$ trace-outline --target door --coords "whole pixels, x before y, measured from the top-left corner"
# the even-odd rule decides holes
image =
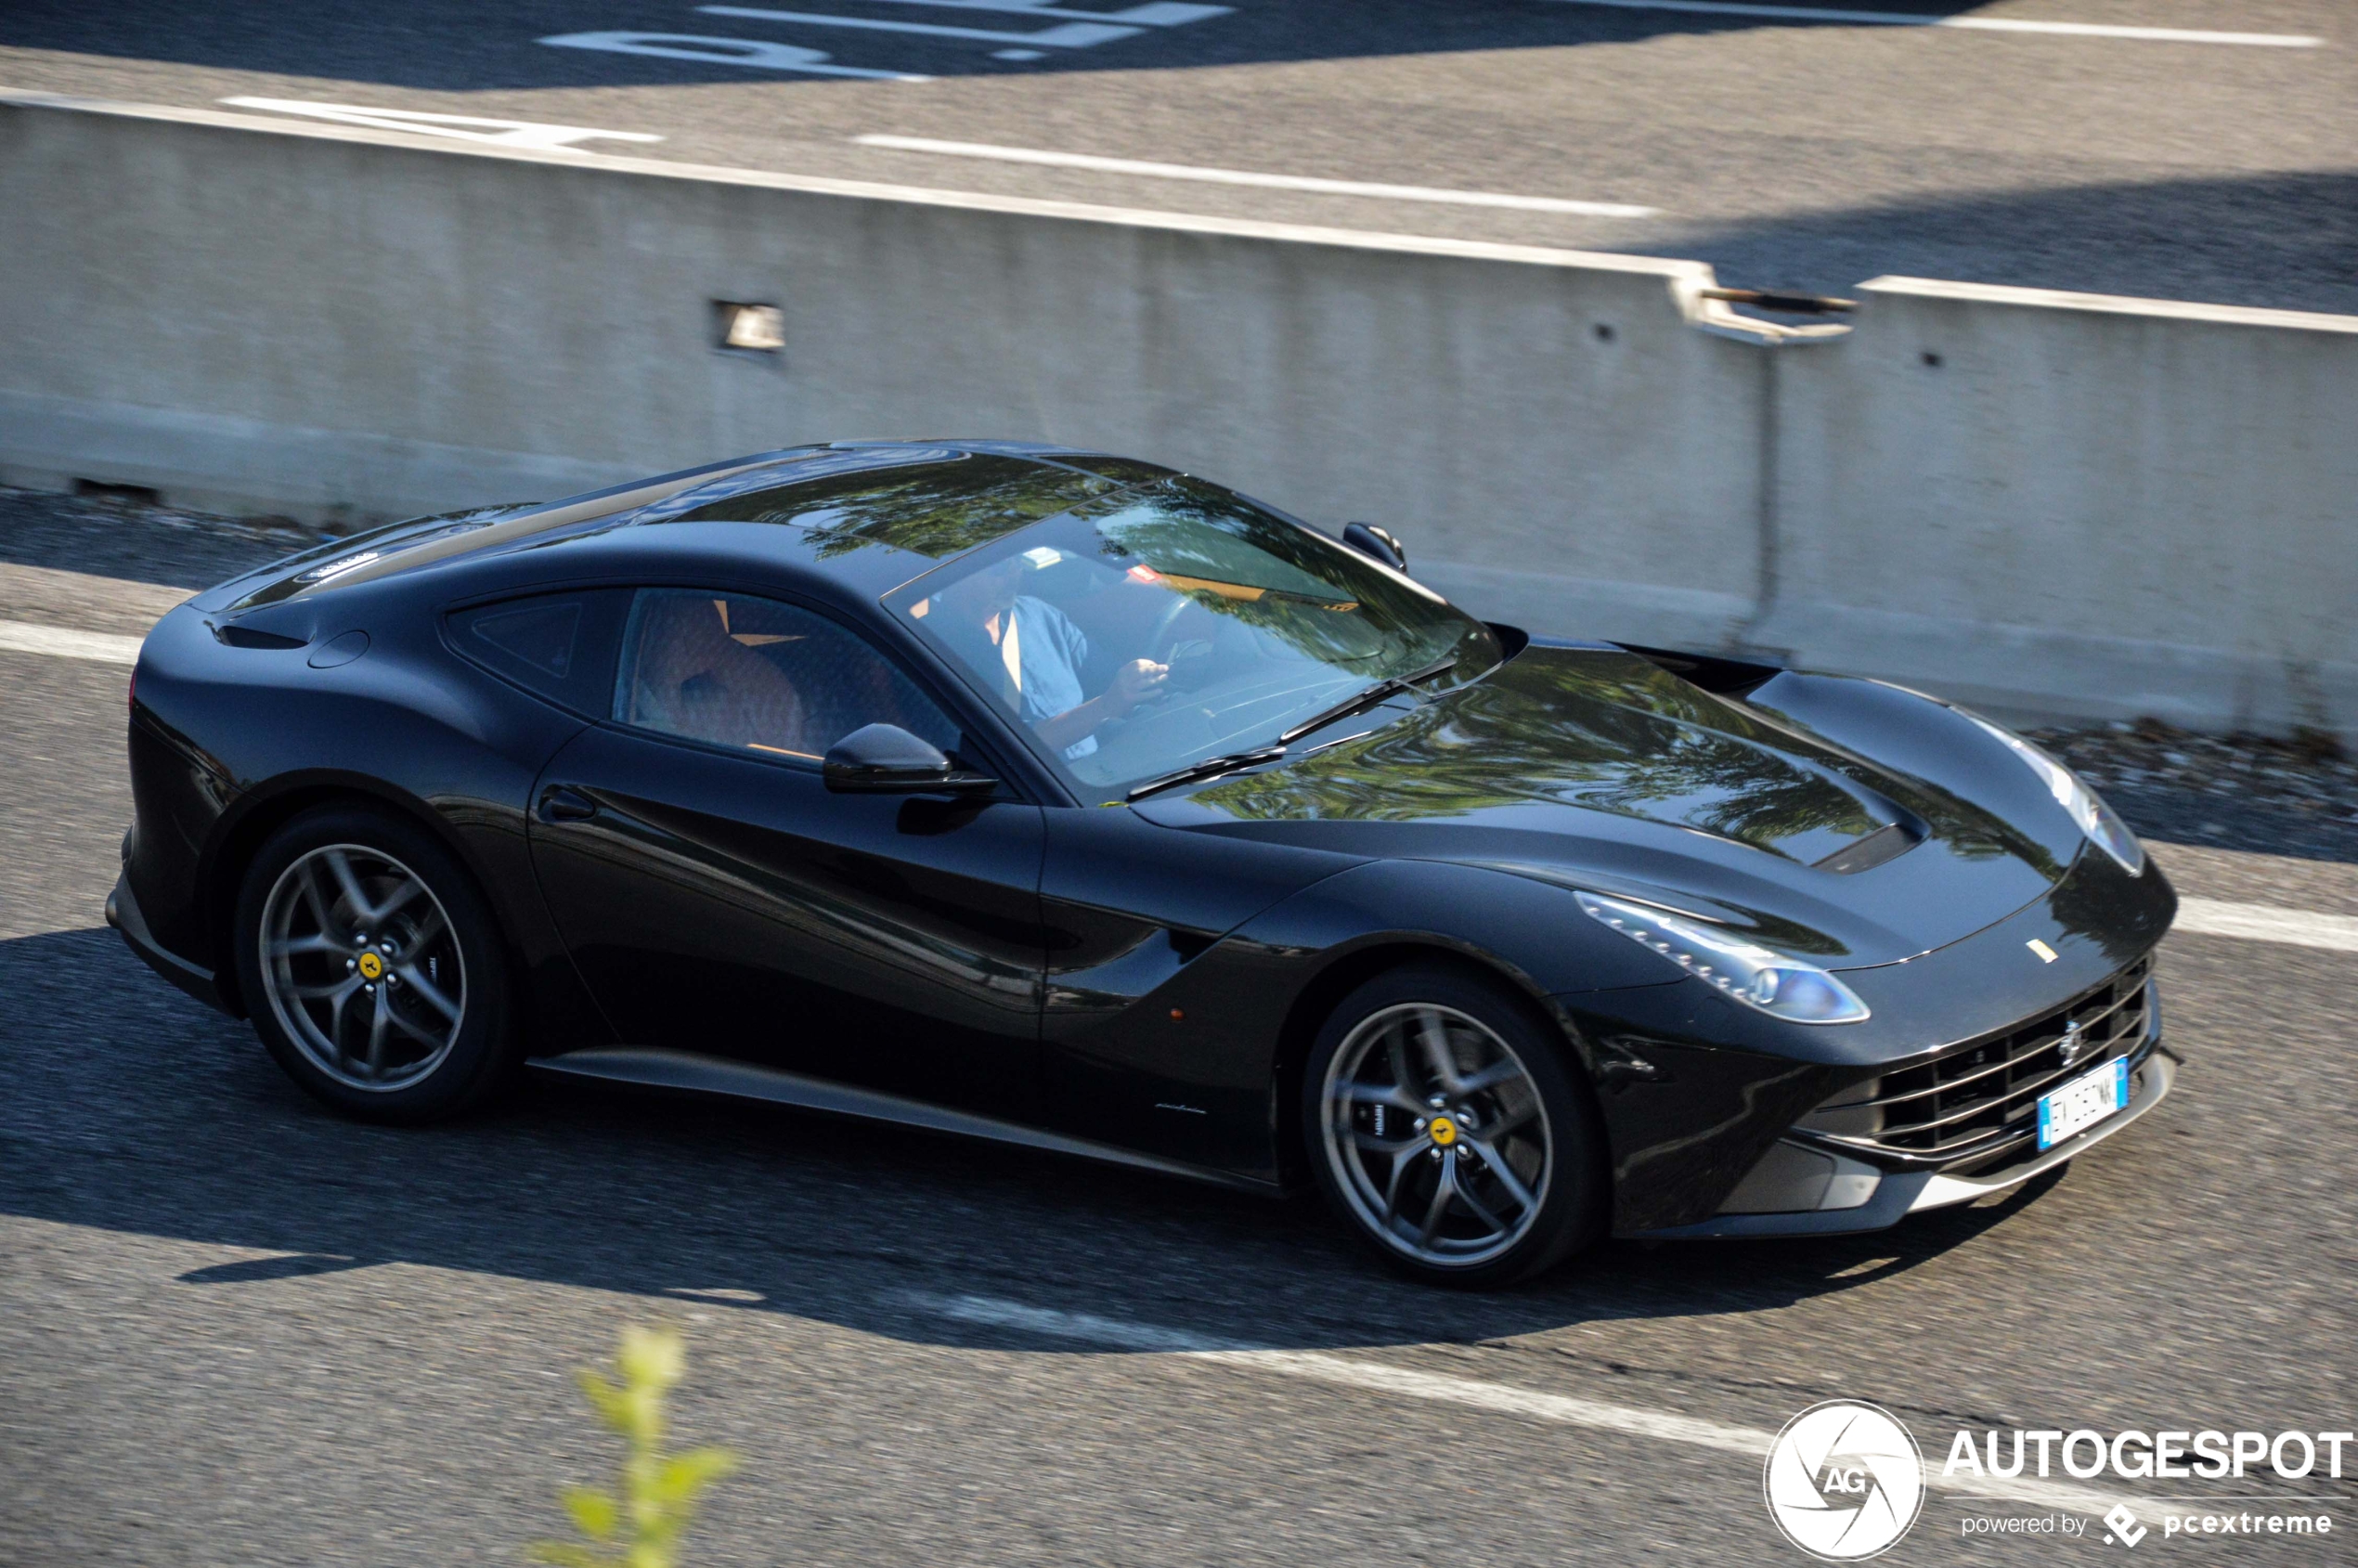
[[[1016,798],[833,794],[823,785],[819,760],[832,741],[869,722],[891,722],[979,763],[958,725],[894,663],[853,630],[807,607],[736,593],[649,588],[637,592],[623,638],[612,721],[588,729],[556,755],[538,784],[530,832],[535,867],[560,927],[591,989],[625,1043],[698,1051],[1008,1117],[1035,1112],[1039,1002],[1044,959],[1038,901],[1043,811]]]
[[[1043,1115],[1056,1128],[1187,1162],[1276,1180],[1272,1084],[1279,1035],[1306,954],[1222,937],[1289,895],[1355,862],[1356,858],[1160,824],[1142,810],[1070,808],[1050,811],[1042,897],[1049,943],[1043,1028]]]

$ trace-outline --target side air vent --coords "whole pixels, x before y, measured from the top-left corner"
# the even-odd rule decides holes
[[[1740,659],[1674,651],[1626,643],[1616,643],[1622,649],[1707,692],[1739,701],[1783,671],[1781,667]]]
[[[271,650],[287,650],[299,649],[307,645],[306,640],[248,627],[231,624],[214,627],[216,641],[233,647]]]
[[[1895,823],[1854,841],[1815,863],[1815,868],[1841,875],[1858,874],[1887,862],[1915,847],[1924,836],[1908,824]]]

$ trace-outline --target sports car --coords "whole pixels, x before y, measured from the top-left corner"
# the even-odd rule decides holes
[[[1222,486],[1136,460],[1028,443],[857,442],[773,451],[568,499],[424,518],[326,544],[196,596],[156,625],[135,667],[128,739],[136,812],[108,918],[163,978],[252,1025],[289,1076],[336,1111],[393,1122],[447,1117],[485,1102],[523,1069],[748,1097],[1045,1148],[1277,1194],[1313,1183],[1380,1259],[1430,1282],[1494,1287],[1535,1274],[1605,1235],[1661,1239],[1859,1232],[2011,1189],[2123,1129],[2171,1088],[2150,962],[2176,900],[2131,832],[2072,773],[1996,722],[1893,684],[1485,624],[1414,578],[1399,540],[1360,523],[1338,538]]]

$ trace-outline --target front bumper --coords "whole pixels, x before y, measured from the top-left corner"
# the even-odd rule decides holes
[[[1698,1223],[1636,1233],[1643,1240],[1723,1239],[1811,1235],[1858,1234],[1888,1228],[1910,1213],[1972,1202],[2010,1190],[2079,1156],[2143,1117],[2170,1093],[2179,1059],[2157,1040],[2131,1070],[2130,1101],[2118,1114],[2027,1160],[1966,1176],[1933,1172],[1885,1172],[1860,1161],[1840,1160],[1830,1183],[1850,1184],[1840,1193],[1846,1199],[1866,1189],[1865,1200],[1839,1208],[1781,1212],[1720,1214]]]
[[[105,919],[123,935],[127,945],[154,971],[188,994],[216,1009],[235,1017],[243,1016],[222,993],[214,971],[196,965],[162,946],[153,937],[129,885],[127,872],[120,877],[105,904]]]

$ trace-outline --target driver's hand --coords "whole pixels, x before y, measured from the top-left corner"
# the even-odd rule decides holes
[[[1160,688],[1168,678],[1170,666],[1141,658],[1128,662],[1118,670],[1111,686],[1111,696],[1126,710]]]

